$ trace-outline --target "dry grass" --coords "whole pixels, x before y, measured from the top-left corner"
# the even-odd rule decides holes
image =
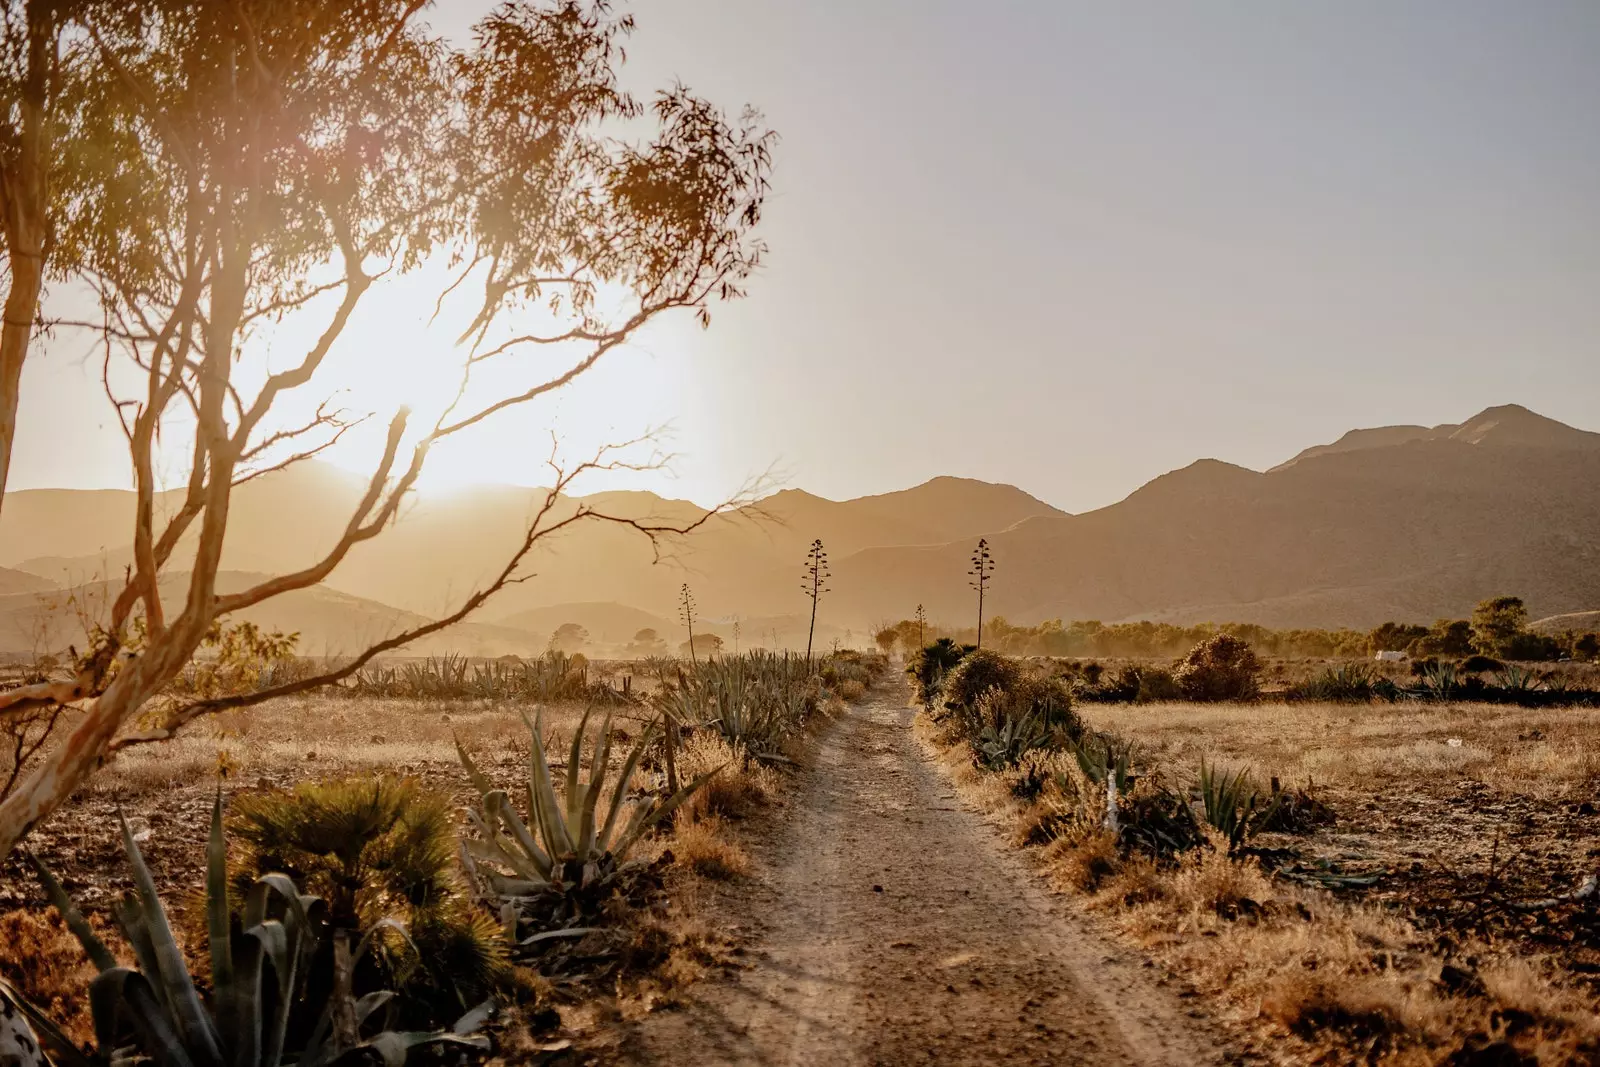
[[[710,817],[742,819],[755,814],[777,797],[782,788],[782,776],[772,769],[751,760],[714,733],[703,731],[687,739],[678,753],[679,773],[687,781],[709,772],[713,776],[680,808],[679,822],[693,822]]]
[[[731,881],[748,876],[753,868],[750,857],[728,834],[725,824],[713,815],[696,821],[685,821],[679,824],[667,846],[672,852],[678,865],[697,876],[718,881]]]
[[[1223,1008],[1221,1015],[1260,1037],[1259,1051],[1276,1062],[1473,1063],[1574,1063],[1600,1060],[1600,1029],[1590,992],[1573,984],[1554,959],[1459,935],[1443,950],[1434,934],[1393,910],[1273,878],[1253,859],[1232,859],[1221,841],[1167,865],[1121,851],[1109,833],[1087,831],[1047,841],[1033,853],[1047,878],[1108,916],[1120,933]],[[1175,705],[1081,708],[1088,725],[1117,732],[1138,742],[1144,764],[1181,777],[1206,759],[1248,765],[1295,783],[1314,779],[1319,796],[1334,796],[1340,812],[1378,813],[1373,824],[1347,818],[1327,835],[1330,848],[1390,849],[1428,847],[1428,833],[1458,834],[1464,826],[1433,816],[1428,783],[1469,781],[1479,792],[1545,806],[1594,794],[1600,713],[1589,709],[1533,710],[1497,706]],[[942,758],[964,795],[1013,822],[1013,844],[1039,843],[1049,804],[1017,801],[1001,776],[979,773],[959,745]],[[1428,811],[1427,819],[1388,818],[1398,796]],[[937,741],[936,731],[922,722],[923,735]],[[1582,856],[1581,840],[1569,852]]]
[[[1079,709],[1086,724],[1134,739],[1160,762],[1197,763],[1201,754],[1251,764],[1296,783],[1307,781],[1334,787],[1370,790],[1413,783],[1420,776],[1445,774],[1481,782],[1492,788],[1554,801],[1580,796],[1591,799],[1600,778],[1600,708],[1527,708],[1480,704],[1174,704],[1086,705]]]
[[[92,1043],[94,1032],[88,1001],[88,986],[98,972],[53,907],[41,912],[14,910],[0,914],[0,971],[25,997],[56,1021],[70,1039],[82,1046]],[[103,938],[116,940],[104,923],[93,920]]]

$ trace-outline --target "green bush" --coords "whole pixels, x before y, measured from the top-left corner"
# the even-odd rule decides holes
[[[1172,676],[1184,698],[1197,701],[1251,700],[1259,693],[1260,663],[1247,643],[1231,635],[1219,634],[1194,647],[1181,662]]]
[[[1061,749],[1074,743],[1084,734],[1081,720],[1073,709],[1071,689],[1058,678],[1021,678],[1009,687],[993,686],[986,690],[971,710],[960,713],[977,762],[991,770],[1017,766],[1028,752],[1040,749]]]
[[[1459,668],[1462,673],[1470,673],[1498,672],[1504,669],[1504,664],[1500,661],[1491,657],[1479,654],[1474,654],[1462,662]]]
[[[462,1036],[482,1025],[488,1004],[456,1016],[449,1030],[403,1032],[386,1029],[363,1040],[359,1031],[341,1040],[336,1014],[364,1021],[391,996],[381,990],[360,996],[345,983],[322,983],[323,974],[301,962],[331,954],[332,941],[354,946],[350,958],[361,962],[377,939],[371,931],[359,940],[334,925],[326,899],[305,893],[280,870],[228,886],[221,792],[214,803],[206,848],[205,891],[197,905],[204,914],[209,975],[197,983],[128,824],[118,816],[134,889],[119,902],[115,915],[138,969],[121,966],[53,875],[38,859],[32,860],[47,895],[98,970],[88,996],[99,1048],[85,1055],[40,1011],[17,1001],[55,1063],[67,1064],[154,1063],[170,1065],[227,1063],[240,1067],[279,1067],[284,1064],[402,1063],[410,1049],[441,1043],[487,1051],[487,1038]],[[0,1009],[15,996],[0,981]],[[292,1025],[297,1016],[307,1018],[312,1025]]]
[[[991,688],[1011,689],[1022,679],[1022,667],[1017,661],[991,650],[979,649],[967,655],[945,676],[942,693],[946,707],[952,710],[969,711],[976,708],[979,698]]]
[[[236,895],[243,900],[249,886],[268,873],[281,872],[327,903],[329,926],[361,936],[395,922],[407,929],[409,938],[375,936],[373,953],[360,962],[356,975],[358,994],[390,987],[400,995],[396,1005],[408,1027],[444,1025],[489,995],[508,974],[508,949],[493,918],[474,905],[457,873],[455,821],[450,798],[413,780],[383,776],[303,783],[291,791],[278,790],[242,796],[235,801],[230,830],[237,845],[231,878]],[[322,981],[331,982],[332,954],[324,951],[316,965],[328,970]]]
[[[912,677],[915,691],[914,700],[925,708],[931,708],[941,699],[943,683],[947,675],[973,650],[972,646],[960,645],[948,638],[940,638],[920,650],[912,656],[906,667],[907,674]]]

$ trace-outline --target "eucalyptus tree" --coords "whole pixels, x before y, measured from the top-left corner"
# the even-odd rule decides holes
[[[654,537],[668,528],[559,502],[578,474],[636,464],[613,446],[576,465],[552,462],[554,484],[494,573],[439,617],[395,633],[320,674],[250,692],[192,701],[161,694],[225,617],[329,578],[355,547],[382,534],[399,514],[435,445],[468,434],[498,414],[565,387],[661,314],[682,309],[706,324],[713,303],[737,297],[764,251],[755,236],[770,175],[772,137],[748,111],[735,119],[679,85],[643,103],[620,89],[617,72],[632,21],[601,2],[515,0],[495,7],[458,46],[418,19],[426,0],[148,0],[90,12],[79,119],[93,146],[73,180],[79,218],[69,253],[99,296],[98,320],[83,322],[105,355],[105,388],[124,429],[134,479],[133,560],[71,683],[0,694],[0,714],[50,701],[83,701],[75,727],[0,805],[0,858],[122,747],[169,738],[197,717],[335,683],[382,654],[458,622],[526,572],[524,564],[537,542],[579,521],[612,521]],[[388,279],[443,262],[438,300],[470,298],[470,324],[457,344],[439,346],[460,382],[443,412],[416,425],[404,407],[388,416],[381,451],[334,544],[303,567],[224,594],[216,586],[235,488],[325,452],[349,425],[327,402],[329,362],[356,359],[371,380],[384,374],[383,357],[347,334],[352,317]],[[265,354],[261,335],[284,318],[312,324],[303,350]],[[176,504],[157,520],[157,469],[176,455],[186,462]],[[510,364],[518,384],[484,390],[480,370]],[[167,601],[160,578],[187,572],[187,595]]]
[[[58,263],[57,249],[72,240],[65,233],[75,184],[71,170],[82,158],[81,146],[71,144],[83,128],[74,119],[78,73],[89,51],[81,19],[97,10],[88,0],[6,0],[0,11],[0,250],[3,254],[6,286],[0,330],[0,500],[5,490],[14,443],[23,369],[40,317],[40,302],[47,278],[65,276],[71,266]]]

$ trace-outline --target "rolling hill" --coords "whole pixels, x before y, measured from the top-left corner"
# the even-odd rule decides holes
[[[1512,406],[1490,409],[1461,424],[1417,435],[1406,427],[1361,432],[1263,473],[1207,459],[1155,479],[1115,505],[1078,516],[1033,518],[989,539],[998,564],[990,609],[1023,622],[1049,618],[1160,619],[1177,622],[1233,619],[1277,626],[1369,626],[1390,618],[1422,620],[1463,615],[1481,598],[1508,591],[1524,595],[1537,615],[1582,610],[1600,601],[1600,438]],[[834,573],[853,610],[870,616],[896,603],[923,601],[942,618],[966,614],[969,594],[958,581],[970,549],[955,544],[935,549],[876,549],[838,562]]]
[[[792,489],[709,519],[690,535],[650,541],[623,525],[590,521],[542,543],[524,571],[531,576],[488,604],[478,623],[435,645],[534,652],[561,622],[579,622],[604,644],[624,644],[637,629],[652,628],[677,641],[677,592],[690,583],[707,628],[728,637],[737,616],[750,644],[792,641],[807,605],[797,585],[806,545],[821,536],[832,556],[834,592],[822,604],[828,638],[855,639],[876,621],[905,617],[920,602],[934,619],[964,620],[972,608],[966,573],[973,540],[987,536],[998,564],[988,610],[1020,622],[1067,618],[1255,621],[1274,626],[1369,626],[1389,618],[1426,621],[1466,613],[1479,598],[1506,592],[1522,594],[1536,616],[1592,610],[1600,596],[1600,436],[1507,404],[1455,424],[1358,429],[1262,473],[1207,458],[1157,478],[1107,508],[1069,516],[1012,486],[941,477],[907,490],[837,502]],[[354,550],[328,584],[269,609],[280,626],[342,643],[441,612],[500,567],[544,495],[542,490],[500,486],[418,497],[385,535]],[[130,493],[46,490],[8,494],[0,527],[0,603],[0,628],[38,629],[38,606],[64,588],[119,573],[126,560]],[[333,542],[362,486],[353,475],[313,463],[241,488],[223,560],[230,572],[271,573],[303,565]],[[702,517],[695,504],[624,491],[558,501],[556,517],[582,506],[623,518],[686,525]]]

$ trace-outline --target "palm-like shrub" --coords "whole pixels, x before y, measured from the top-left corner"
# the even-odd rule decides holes
[[[373,953],[358,962],[357,991],[388,985],[401,994],[397,1006],[409,1025],[437,1025],[488,996],[506,975],[508,951],[494,918],[477,908],[465,892],[457,871],[455,827],[448,798],[412,780],[386,776],[304,783],[294,789],[244,796],[235,801],[231,832],[238,845],[232,882],[241,899],[246,887],[266,872],[283,872],[326,902],[329,926],[362,934],[377,931]],[[321,983],[331,981],[332,958],[325,952],[317,962]],[[409,937],[396,936],[390,923],[405,927]]]
[[[931,709],[940,699],[945,678],[965,656],[973,651],[972,646],[959,645],[950,638],[941,638],[921,649],[910,658],[906,670],[913,680],[915,692],[914,698],[922,707]]]
[[[1218,634],[1191,649],[1174,672],[1174,678],[1185,699],[1197,701],[1251,700],[1258,694],[1261,666],[1253,651],[1245,641],[1227,634]]]
[[[310,962],[329,935],[326,903],[316,896],[301,894],[291,878],[275,872],[251,880],[240,897],[236,930],[231,910],[220,793],[213,809],[208,845],[205,910],[211,976],[206,996],[191,975],[149,871],[124,820],[121,830],[135,890],[116,907],[117,920],[138,967],[121,966],[44,864],[33,860],[45,891],[100,972],[89,988],[98,1051],[86,1055],[41,1013],[19,1004],[60,1067],[85,1067],[146,1059],[169,1065],[256,1067],[321,1067],[358,1058],[394,1064],[403,1062],[409,1049],[426,1044],[453,1043],[486,1049],[487,1040],[456,1036],[471,1026],[460,1019],[455,1033],[385,1031],[361,1037],[393,995],[380,990],[358,997],[343,982],[319,994],[309,985]],[[301,1036],[290,1026],[292,1015],[309,1011],[316,1023]],[[367,938],[356,944],[353,959],[363,958],[372,941]]]

